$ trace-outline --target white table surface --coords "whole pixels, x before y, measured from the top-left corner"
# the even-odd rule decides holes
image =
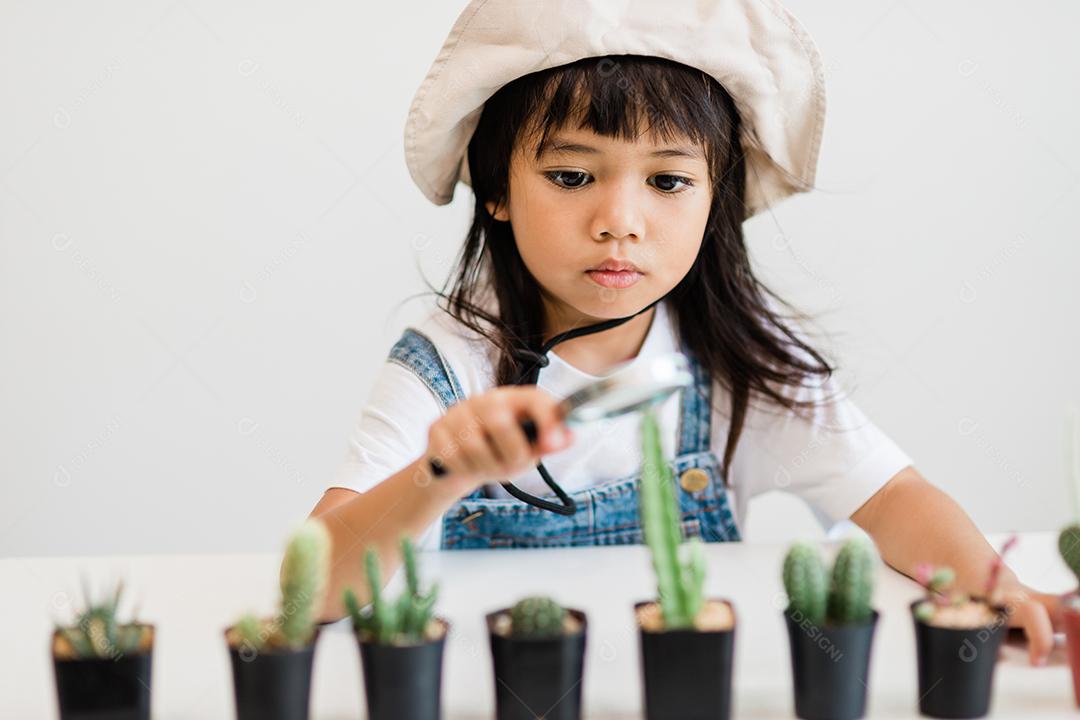
[[[141,603],[140,618],[157,624],[153,678],[154,718],[233,718],[231,678],[222,630],[247,608],[266,614],[273,609],[279,565],[277,554],[248,555],[19,558],[0,560],[3,583],[0,605],[3,650],[0,654],[0,717],[25,719],[57,717],[49,647],[52,618],[68,619],[71,603],[81,604],[79,579],[84,573],[100,586],[121,575]],[[440,613],[453,623],[443,670],[445,720],[493,718],[493,681],[483,614],[528,594],[544,593],[589,613],[584,695],[585,717],[594,720],[639,718],[641,705],[637,637],[632,612],[633,601],[654,597],[655,587],[646,550],[642,545],[543,550],[459,551],[421,554],[423,576],[441,581]],[[732,599],[737,615],[734,717],[775,718],[793,717],[788,647],[781,611],[784,602],[779,568],[787,545],[744,543],[707,544],[707,594]],[[918,716],[913,632],[907,604],[921,593],[916,584],[882,565],[875,591],[875,604],[882,613],[874,645],[867,718],[905,718]],[[1049,667],[1030,668],[1022,645],[1004,647],[996,675],[991,717],[1043,718],[1076,716],[1060,634]],[[364,718],[358,650],[345,622],[327,626],[316,652],[312,704],[312,718]],[[1024,534],[1008,560],[1024,582],[1046,592],[1063,592],[1076,582],[1057,555],[1054,532]],[[990,536],[997,547],[1002,537]]]

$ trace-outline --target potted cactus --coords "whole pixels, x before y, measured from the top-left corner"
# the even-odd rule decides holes
[[[730,717],[735,621],[733,606],[725,600],[704,598],[705,563],[703,546],[698,538],[682,543],[681,519],[671,471],[662,455],[658,423],[652,410],[645,410],[642,423],[643,465],[640,486],[640,509],[644,531],[658,585],[658,600],[636,603],[635,608],[639,632],[645,713],[647,720],[716,720]]]
[[[318,636],[317,615],[323,604],[329,568],[331,537],[322,522],[316,519],[308,519],[288,540],[282,565],[280,606],[276,616],[261,619],[250,612],[224,631],[231,663],[237,720],[304,720],[308,717],[313,659]]]
[[[1063,529],[1059,535],[1058,546],[1061,557],[1080,582],[1080,420],[1075,407],[1068,408],[1065,437],[1066,445],[1066,473],[1073,506],[1074,522]],[[1072,590],[1061,599],[1062,623],[1065,633],[1067,654],[1072,673],[1075,703],[1080,707],[1080,590]]]
[[[492,612],[486,617],[494,666],[497,720],[534,720],[538,715],[549,720],[579,720],[581,712],[581,688],[586,640],[586,615],[578,610],[566,609],[549,597],[529,597],[518,601],[513,607]]]
[[[788,600],[784,614],[790,645],[796,715],[807,720],[853,720],[864,716],[872,641],[879,615],[871,606],[876,554],[871,543],[863,539],[851,539],[842,546],[828,575],[817,546],[803,542],[793,545],[784,559],[783,581]]]
[[[915,629],[920,701],[920,711],[926,716],[946,718],[973,718],[985,716],[989,710],[994,672],[999,648],[1005,634],[1008,614],[1006,608],[991,603],[1004,556],[1017,540],[1014,535],[1004,545],[993,563],[982,597],[972,597],[962,592],[950,590],[955,578],[953,570],[947,567],[934,568],[920,563],[915,578],[927,589],[926,598],[912,603],[911,608]]]
[[[358,641],[369,720],[439,720],[441,712],[442,660],[449,622],[432,615],[438,588],[434,586],[426,592],[421,592],[414,546],[407,536],[401,542],[405,572],[406,588],[396,601],[389,601],[383,595],[378,555],[372,547],[365,551],[365,567],[371,602],[362,610],[352,588],[345,590],[344,599]]]
[[[85,608],[77,613],[73,624],[65,626],[57,622],[51,640],[51,648],[60,720],[87,720],[106,717],[121,720],[144,720],[150,717],[152,656],[155,626],[136,621],[134,612],[131,622],[121,623],[117,617],[123,591],[123,582],[118,582],[113,592],[100,602],[93,602],[88,584],[83,581]]]
[[[1067,653],[1072,672],[1075,702],[1080,706],[1080,592],[1074,590],[1064,597],[1062,603],[1062,618],[1066,639]],[[1058,539],[1059,552],[1064,561],[1080,581],[1080,524],[1072,524],[1062,530]]]

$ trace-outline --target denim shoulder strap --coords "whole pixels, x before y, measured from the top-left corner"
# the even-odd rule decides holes
[[[428,387],[445,409],[464,398],[464,394],[456,376],[449,364],[430,339],[418,330],[411,328],[406,328],[402,336],[391,349],[388,360],[402,366],[416,374]]]
[[[712,379],[692,355],[688,354],[689,367],[695,379],[694,385],[682,388],[681,409],[678,436],[678,453],[683,454],[705,452],[710,450],[712,409]]]

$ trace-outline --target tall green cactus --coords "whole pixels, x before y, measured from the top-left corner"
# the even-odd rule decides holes
[[[845,543],[840,550],[833,565],[828,603],[827,615],[831,621],[842,624],[863,622],[869,619],[872,613],[870,605],[875,571],[875,551],[867,540],[853,539]]]
[[[704,603],[705,559],[700,539],[693,539],[687,543],[689,556],[684,562],[679,556],[682,542],[681,519],[671,471],[663,457],[658,423],[653,410],[649,409],[642,414],[643,471],[641,479],[640,508],[646,544],[649,548],[658,584],[658,597],[666,629],[673,629],[690,627]]]
[[[1058,539],[1058,547],[1062,558],[1080,582],[1080,525],[1076,524],[1072,524],[1064,528],[1061,532]]]
[[[789,612],[796,612],[814,624],[830,623],[841,624],[864,622],[872,616],[871,601],[876,553],[868,541],[855,538],[846,542],[837,554],[828,582],[826,567],[815,545],[805,542],[796,543],[788,550],[783,567],[783,581],[789,601]]]
[[[322,521],[313,518],[307,520],[291,534],[287,542],[281,569],[280,583],[281,591],[278,611],[272,619],[261,619],[250,613],[244,615],[232,627],[240,645],[250,651],[259,651],[267,647],[300,649],[310,643],[317,623],[317,615],[324,602],[329,572],[331,541],[329,533]]]
[[[401,545],[405,571],[406,587],[396,602],[387,602],[382,593],[382,580],[378,556],[374,548],[368,548],[365,552],[365,569],[371,601],[366,611],[361,609],[354,591],[350,588],[344,591],[344,602],[356,631],[362,632],[376,642],[382,644],[413,644],[422,642],[433,615],[433,610],[438,592],[437,584],[424,594],[420,589],[415,550],[411,540],[407,536],[402,538]]]
[[[317,620],[317,615],[324,601],[329,572],[330,552],[330,535],[324,524],[316,519],[309,519],[292,536],[287,545],[281,573],[281,603],[278,615],[279,636],[285,645],[295,648],[304,647],[310,642]]]
[[[807,542],[798,542],[790,548],[785,558],[783,568],[783,581],[788,598],[790,611],[798,614],[815,624],[820,624],[825,620],[827,591],[826,582],[826,570],[817,547]]]
[[[563,634],[564,622],[567,611],[553,599],[546,597],[529,597],[518,601],[510,610],[511,625],[510,634],[515,637],[530,638],[540,638],[558,636]]]

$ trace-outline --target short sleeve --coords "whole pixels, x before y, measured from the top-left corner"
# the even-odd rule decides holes
[[[757,401],[751,404],[732,463],[732,473],[750,497],[775,489],[786,490],[804,499],[823,523],[833,524],[847,519],[897,473],[913,463],[911,458],[889,437],[864,415],[832,377],[823,382],[807,383],[797,389],[794,396],[802,400],[813,399],[815,406],[795,411]]]
[[[425,451],[429,427],[442,413],[441,407],[431,391],[419,377],[397,363],[387,361],[379,372],[367,402],[349,436],[345,457],[334,476],[332,486],[364,492],[408,465]]]

